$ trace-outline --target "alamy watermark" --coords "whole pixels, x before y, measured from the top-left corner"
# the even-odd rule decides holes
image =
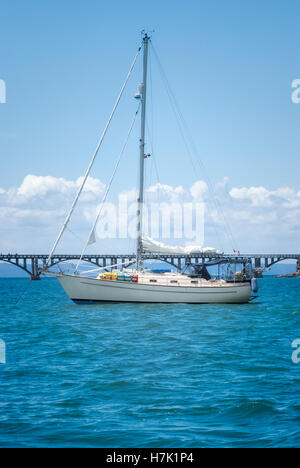
[[[159,238],[163,240],[176,239],[185,239],[194,242],[199,246],[204,245],[204,224],[205,204],[202,202],[198,202],[178,203],[180,202],[162,203],[151,202],[140,207],[138,203],[129,201],[126,195],[120,195],[117,203],[105,203],[102,207],[100,221],[97,226],[97,237],[100,239],[110,238],[111,239],[124,239],[128,238],[135,239],[139,234],[139,227],[137,224],[137,215],[141,209],[143,213],[143,225],[142,229],[143,233],[147,233],[151,238]],[[92,220],[95,214],[91,213],[88,215]]]
[[[0,104],[5,104],[6,102],[6,84],[4,80],[0,79]]]
[[[292,362],[295,364],[299,364],[300,362],[300,339],[295,339],[292,343],[291,347],[296,349],[295,350],[292,354]]]
[[[6,345],[4,341],[0,339],[0,364],[6,364]]]
[[[297,104],[300,103],[300,79],[297,79],[293,80],[291,85],[293,89],[294,88],[295,88],[291,95],[291,99],[293,103]]]

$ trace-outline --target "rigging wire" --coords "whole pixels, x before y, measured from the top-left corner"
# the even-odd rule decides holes
[[[146,116],[146,125],[149,141],[151,152],[151,158],[150,177],[148,187],[151,185],[153,176],[153,169],[154,169],[156,177],[158,183],[156,193],[156,201],[159,205],[160,200],[161,190],[161,181],[158,169],[156,153],[154,146],[154,108],[153,85],[152,60],[151,48],[149,48],[149,70],[150,78],[149,76],[150,86],[150,96],[151,122]],[[146,197],[150,200],[150,196],[147,197],[147,192]]]
[[[148,188],[151,186],[153,178],[153,173],[155,170],[156,177],[158,184],[156,194],[156,200],[159,204],[160,181],[155,152],[154,145],[154,108],[153,87],[152,64],[152,57],[151,50],[149,47],[149,87],[150,91],[148,100],[150,103],[149,107],[150,111],[146,117],[146,124],[147,136],[149,140],[150,151],[151,157],[145,166],[146,178],[146,187]],[[150,193],[146,189],[145,196],[145,203],[147,206],[150,202],[151,197]],[[148,236],[152,228],[150,222],[151,216],[148,211]]]
[[[182,115],[178,110],[178,106],[176,102],[174,94],[172,91],[169,83],[160,61],[157,53],[152,43],[151,43],[158,65],[159,70],[164,84],[166,89],[167,95],[169,99],[171,107],[173,111],[179,130],[182,139],[188,155],[193,169],[195,173],[197,178],[199,178],[197,167],[195,165],[194,158],[188,143],[184,130],[181,117]],[[213,226],[218,243],[221,247],[224,251],[222,244],[221,239],[214,223],[213,222]],[[211,187],[209,188],[213,197],[213,191]],[[209,198],[208,204],[211,205],[211,201]],[[212,211],[210,207],[211,213]]]
[[[142,44],[138,50],[135,56],[120,92],[101,136],[87,170],[82,183],[74,200],[70,210],[62,227],[58,237],[54,244],[44,267],[47,268],[50,261],[64,233],[68,225],[78,201],[81,195],[84,188],[101,146],[108,129],[115,113],[127,84],[133,70],[142,47]]]
[[[146,124],[149,137],[150,140],[151,154],[153,158],[151,161],[151,165],[150,180],[149,185],[151,184],[152,180],[153,162],[153,160],[156,166],[155,156],[154,143],[154,107],[153,86],[152,61],[152,59],[151,48],[149,48],[149,70],[150,92],[150,107],[151,111],[150,115],[151,119],[151,131],[150,129],[150,125],[148,121],[146,115]],[[158,175],[157,166],[156,168],[157,175]],[[150,41],[151,43],[151,38]]]
[[[153,137],[151,133],[147,119],[146,118],[146,123],[148,135],[150,143],[151,152],[151,156],[157,179],[158,182],[161,186],[161,182],[158,169],[156,158],[153,145]],[[160,186],[159,185],[158,190],[160,190]],[[152,173],[151,174],[151,181],[152,179]],[[152,167],[151,166],[151,170],[152,172]]]
[[[141,103],[139,103],[136,111],[133,118],[130,126],[129,131],[126,137],[114,169],[108,185],[101,202],[99,210],[95,221],[86,243],[82,252],[74,273],[76,273],[78,269],[80,263],[85,254],[86,250],[88,246],[93,244],[96,242],[95,237],[95,230],[100,219],[104,205],[106,201],[108,195],[114,179],[127,145],[130,136],[132,131],[138,114],[140,109]]]
[[[78,240],[81,242],[83,242],[83,238],[79,236],[73,231],[68,227],[66,229]]]
[[[223,211],[219,201],[214,195],[214,190],[203,161],[199,158],[197,149],[188,126],[184,118],[174,94],[161,63],[156,50],[151,40],[150,44],[155,56],[162,79],[165,85],[168,96],[176,119],[179,130],[188,154],[190,158],[190,161],[197,177],[198,177],[198,172],[194,162],[193,152],[200,169],[204,172],[207,183],[212,196],[212,200],[215,206],[217,213],[222,216],[225,231],[227,231],[227,235],[231,241],[234,248],[235,241],[230,226],[227,222]],[[216,235],[220,243],[220,238],[216,229],[215,222],[213,224]],[[192,149],[192,152],[190,148],[186,137],[185,132],[189,138]]]

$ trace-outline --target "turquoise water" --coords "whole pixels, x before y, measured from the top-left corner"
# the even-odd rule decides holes
[[[0,279],[0,338],[6,342],[7,363],[0,366],[0,446],[25,446],[150,447],[213,447],[300,446],[300,365],[293,364],[291,342],[300,337],[300,279],[266,278],[260,281],[260,297],[257,302],[247,305],[123,305],[113,304],[78,306],[70,302],[55,279],[30,282],[26,279]]]

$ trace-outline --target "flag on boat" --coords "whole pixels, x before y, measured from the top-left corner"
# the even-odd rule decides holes
[[[150,155],[152,154],[148,153],[144,155],[144,159],[146,159],[152,156]]]
[[[233,249],[233,252],[239,255],[240,255],[240,251],[238,250]]]

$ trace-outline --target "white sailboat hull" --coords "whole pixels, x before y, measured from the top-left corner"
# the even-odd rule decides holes
[[[193,303],[197,304],[218,303],[248,303],[251,297],[251,285],[248,283],[235,283],[222,285],[196,286],[187,287],[181,286],[169,286],[152,284],[134,283],[124,283],[117,281],[105,281],[77,276],[63,275],[58,275],[57,277],[61,285],[70,299],[76,302],[123,302],[146,303]]]

